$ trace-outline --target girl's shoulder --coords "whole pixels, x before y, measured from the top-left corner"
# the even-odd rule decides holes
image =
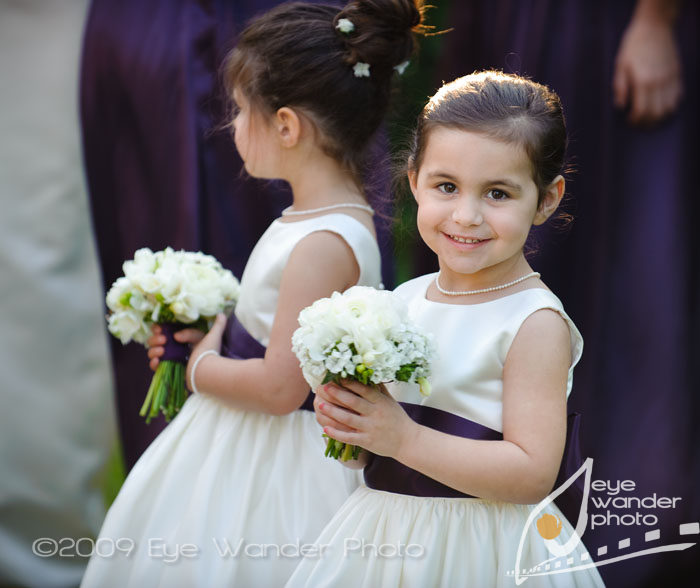
[[[379,247],[374,233],[363,223],[352,216],[341,213],[332,213],[292,222],[285,222],[278,219],[271,224],[272,233],[267,237],[270,242],[284,242],[289,241],[292,249],[302,240],[317,233],[331,233],[338,236],[349,248],[358,265],[360,272],[358,284],[377,287],[381,282],[381,257]],[[310,248],[314,257],[324,255],[325,249],[323,245],[315,245]]]
[[[425,298],[428,287],[437,274],[435,273],[424,275],[414,278],[402,283],[393,290],[395,294],[406,301],[417,298]]]
[[[561,301],[551,290],[544,288],[529,288],[506,298],[506,313],[510,320],[512,337],[516,336],[523,323],[536,312],[543,310],[550,310],[558,314],[567,326],[569,331],[572,357],[571,368],[575,366],[581,358],[583,349],[583,337],[573,321],[565,310]]]

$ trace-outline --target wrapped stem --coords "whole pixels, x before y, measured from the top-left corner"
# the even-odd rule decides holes
[[[322,436],[327,439],[327,444],[325,454],[326,457],[330,457],[344,461],[348,461],[352,459],[358,459],[362,448],[358,446],[341,442],[332,438],[325,434]],[[348,375],[348,379],[353,379],[367,385],[369,376],[371,376],[372,371],[362,366],[358,372],[352,376]],[[333,374],[327,371],[322,384],[326,384],[332,382],[342,387],[341,380],[344,378],[339,374]]]
[[[168,422],[178,413],[184,404],[187,396],[185,389],[185,365],[178,361],[165,360],[160,362],[153,377],[144,402],[139,413],[141,417],[146,417],[147,425],[155,417],[162,412]]]

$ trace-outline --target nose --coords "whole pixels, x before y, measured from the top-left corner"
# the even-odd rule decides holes
[[[481,209],[481,203],[479,198],[468,194],[463,194],[462,197],[455,201],[454,208],[452,212],[452,220],[457,223],[463,226],[472,226],[481,224],[483,220]]]

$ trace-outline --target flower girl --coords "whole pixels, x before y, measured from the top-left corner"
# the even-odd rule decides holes
[[[390,394],[353,382],[317,388],[316,417],[331,438],[360,446],[366,484],[356,490],[316,540],[327,548],[319,559],[302,561],[287,586],[332,587],[516,586],[515,569],[543,567],[527,579],[527,586],[602,586],[596,567],[573,571],[565,569],[570,562],[591,564],[586,550],[573,536],[574,552],[556,567],[551,553],[576,533],[554,503],[546,506],[540,524],[528,520],[537,503],[550,494],[561,463],[566,433],[566,401],[572,385],[572,372],[582,353],[582,338],[557,298],[531,269],[522,250],[532,225],[544,223],[555,211],[564,192],[565,125],[559,98],[547,88],[523,78],[496,72],[481,72],[447,83],[432,97],[420,116],[408,168],[409,183],[418,205],[417,224],[422,239],[438,256],[440,272],[403,283],[395,292],[407,302],[411,319],[436,335],[439,359],[432,365],[432,395],[422,399],[416,384],[388,384]]]
[[[107,516],[98,543],[113,541],[124,548],[113,554],[95,553],[82,583],[86,587],[154,587],[283,586],[301,557],[311,556],[309,545],[357,484],[356,475],[323,457],[323,442],[307,396],[309,392],[290,344],[299,311],[315,300],[355,285],[380,286],[380,260],[370,208],[362,188],[363,158],[387,108],[392,78],[414,50],[414,31],[420,30],[421,12],[414,0],[354,0],[342,9],[300,2],[279,6],[249,24],[225,64],[225,80],[238,106],[233,123],[236,147],[250,176],[286,179],[293,191],[293,204],[261,236],[242,275],[239,300],[229,327],[221,314],[206,337],[188,329],[177,335],[179,341],[195,343],[187,368],[187,381],[193,393],[179,414],[146,451],[131,472]],[[153,336],[152,366],[162,352],[160,335]],[[222,351],[222,336],[226,328],[228,338]]]

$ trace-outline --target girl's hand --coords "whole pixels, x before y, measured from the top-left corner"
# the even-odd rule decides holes
[[[324,390],[324,386],[323,385],[316,388],[313,403],[317,422],[321,425],[322,428],[329,427],[346,432],[354,432],[354,430],[344,425],[340,422],[328,416],[322,411],[322,407],[328,404],[332,404],[332,401],[330,397]]]
[[[166,337],[162,332],[161,327],[157,324],[153,324],[151,328],[152,334],[147,341],[147,354],[150,360],[148,366],[155,372],[164,353],[164,346],[167,341]],[[174,339],[181,343],[188,343],[191,345],[197,344],[206,334],[197,329],[190,328],[181,330],[174,334]]]
[[[379,387],[369,387],[353,381],[343,381],[343,387],[330,383],[318,389],[315,404],[318,415],[317,419],[324,427],[324,432],[338,441],[358,445],[375,454],[397,458],[411,442],[413,428],[416,424],[388,393],[383,385]]]
[[[319,386],[315,391],[314,400],[314,405],[317,422],[326,430],[327,426],[329,431],[333,429],[348,432],[355,432],[354,430],[344,425],[340,422],[324,414],[321,407],[326,407],[332,404],[330,398],[323,390],[323,386]],[[370,452],[366,450],[362,450],[357,459],[350,459],[346,461],[339,460],[342,465],[350,469],[362,469],[367,465],[369,458]]]
[[[191,381],[191,372],[194,362],[199,355],[208,350],[213,350],[220,354],[223,334],[225,330],[227,319],[223,313],[219,313],[216,317],[215,321],[208,333],[204,334],[194,329],[185,329],[175,334],[175,338],[181,342],[196,343],[190,355],[186,370],[186,383],[189,389],[192,390]],[[194,339],[196,332],[200,335],[196,340]],[[184,334],[182,339],[178,338],[179,334]],[[201,364],[197,370],[198,374],[202,366]]]

